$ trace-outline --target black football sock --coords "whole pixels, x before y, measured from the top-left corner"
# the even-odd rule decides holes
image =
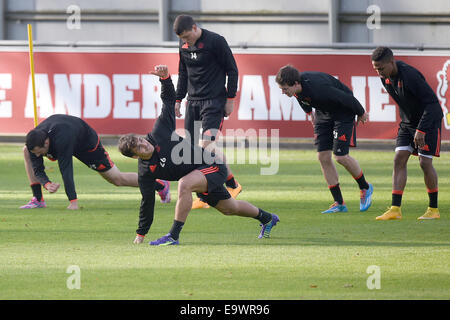
[[[172,227],[169,233],[170,233],[172,237],[174,240],[178,240],[179,236],[180,233],[185,223],[180,221],[174,220]]]
[[[258,220],[263,224],[266,224],[271,221],[272,217],[272,214],[265,211],[259,208],[258,207],[259,212],[257,216],[255,217],[254,218]]]
[[[344,203],[344,202],[340,188],[339,183],[337,184],[332,186],[328,186],[331,193],[333,197],[334,201],[341,205]]]
[[[429,202],[429,207],[433,208],[437,208],[438,206],[438,188],[432,190],[428,190]]]
[[[164,185],[162,181],[158,179],[155,182],[155,189],[156,191],[160,191],[164,189]]]
[[[233,174],[230,174],[227,178],[226,183],[225,183],[227,187],[234,188],[232,189],[237,188],[237,184],[234,178]]]
[[[402,198],[403,191],[399,190],[393,190],[392,193],[392,206],[396,206],[400,207],[401,206]]]
[[[33,183],[35,184],[31,184],[32,194],[33,192],[33,197],[34,197],[39,201],[43,201],[43,198],[41,184],[39,183]]]
[[[369,189],[369,186],[366,180],[365,179],[363,172],[361,170],[361,173],[358,177],[354,177],[354,178],[358,184],[360,189]]]

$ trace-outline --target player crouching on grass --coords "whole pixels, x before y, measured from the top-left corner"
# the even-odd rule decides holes
[[[196,192],[198,197],[225,215],[235,215],[245,217],[251,217],[260,221],[262,227],[258,238],[268,238],[272,229],[279,221],[278,216],[264,211],[245,201],[237,200],[232,197],[224,185],[227,177],[227,167],[223,164],[214,162],[215,156],[199,146],[191,143],[176,134],[175,105],[176,99],[174,87],[167,66],[159,65],[150,73],[160,77],[161,87],[162,110],[152,130],[145,138],[134,134],[125,135],[120,138],[118,148],[123,155],[133,158],[138,159],[138,166],[139,186],[142,195],[139,224],[136,237],[133,243],[142,243],[152,224],[154,215],[154,187],[156,178],[172,181],[178,181],[178,198],[175,209],[175,218],[170,232],[157,240],[150,242],[150,245],[179,245],[179,235],[183,226],[192,207],[192,192]],[[176,154],[176,150],[182,151],[183,156],[190,155],[186,160],[174,159],[181,154]],[[201,161],[195,158],[195,154],[202,154]],[[211,163],[207,163],[205,157],[210,157]]]
[[[42,186],[52,194],[60,188],[60,183],[51,182],[45,171],[43,156],[53,161],[57,160],[64,184],[66,194],[70,202],[67,209],[78,210],[78,204],[73,175],[73,156],[97,172],[107,181],[117,186],[123,186],[138,187],[138,178],[136,172],[121,172],[113,163],[94,129],[81,119],[73,116],[60,114],[50,116],[27,134],[26,139],[26,145],[23,149],[24,155],[25,167],[34,198],[20,209],[46,208],[42,193]],[[161,202],[166,203],[170,202],[169,182],[159,180],[157,189],[161,197]]]

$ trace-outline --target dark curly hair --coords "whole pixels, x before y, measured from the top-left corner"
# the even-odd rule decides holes
[[[386,62],[392,59],[393,57],[393,53],[391,49],[387,47],[377,47],[373,52],[371,57],[372,61],[379,62],[381,61]]]
[[[33,150],[36,147],[43,147],[48,136],[48,132],[42,129],[35,128],[29,132],[28,133],[26,137],[26,146],[29,151]]]

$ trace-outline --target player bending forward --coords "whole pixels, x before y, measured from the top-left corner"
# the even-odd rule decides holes
[[[43,156],[53,161],[57,161],[64,184],[66,194],[69,201],[68,209],[74,210],[78,209],[78,200],[73,177],[73,162],[71,158],[75,157],[88,166],[99,173],[105,180],[117,186],[123,186],[138,187],[138,175],[133,172],[122,172],[113,163],[94,129],[81,119],[73,116],[60,114],[50,116],[27,134],[26,145],[23,149],[26,170],[33,196],[30,202],[19,208],[24,209],[46,208],[42,192],[42,186],[51,193],[57,192],[61,184],[51,181],[45,172]],[[156,189],[160,195],[162,204],[170,202],[169,182],[165,181],[158,181]]]

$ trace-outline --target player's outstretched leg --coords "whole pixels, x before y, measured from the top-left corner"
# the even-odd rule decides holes
[[[225,215],[234,215],[244,217],[250,217],[256,219],[260,222],[261,230],[258,238],[269,238],[272,228],[280,221],[279,217],[275,214],[270,213],[258,208],[250,203],[241,200],[237,200],[233,198],[228,199],[219,201],[215,208],[216,209]]]
[[[137,187],[139,186],[138,181],[138,174],[135,172],[121,172],[117,166],[113,165],[109,170],[100,172],[99,170],[99,173],[102,177],[110,183],[116,186],[122,186]]]
[[[273,227],[279,222],[279,218],[276,214],[272,214],[272,218],[268,223],[264,224],[261,223],[260,226],[262,227],[260,233],[258,237],[259,239],[264,238],[268,238],[270,237],[270,233]]]

